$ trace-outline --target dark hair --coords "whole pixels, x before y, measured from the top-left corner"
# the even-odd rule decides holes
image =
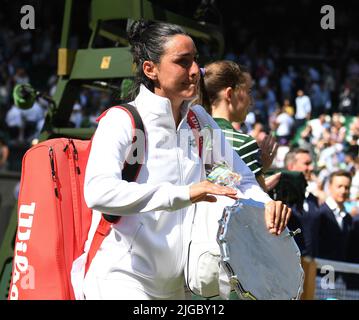
[[[217,61],[209,64],[205,66],[205,73],[204,77],[201,77],[201,104],[210,112],[211,105],[218,99],[218,93],[223,89],[229,87],[235,88],[240,86],[244,86],[246,82],[246,78],[245,74],[249,72],[245,67],[241,66],[236,63],[232,61],[222,60],[224,61]]]
[[[343,170],[337,170],[339,171],[332,172],[329,176],[329,183],[330,185],[333,181],[334,177],[341,176],[347,177],[350,181],[351,183],[352,179],[352,176],[350,172]]]
[[[135,80],[130,94],[132,99],[138,94],[140,85],[144,84],[149,90],[154,91],[154,86],[153,81],[145,75],[142,68],[144,61],[151,61],[158,64],[164,52],[165,45],[169,38],[178,34],[189,35],[179,26],[166,23],[142,20],[137,21],[133,22],[128,33],[128,38],[131,48],[131,52],[133,56],[133,61],[136,67]]]

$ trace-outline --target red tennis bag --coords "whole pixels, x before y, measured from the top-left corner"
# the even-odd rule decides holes
[[[14,250],[13,270],[9,295],[9,299],[74,299],[70,275],[73,261],[83,253],[92,219],[92,211],[86,205],[83,192],[85,170],[91,146],[91,139],[86,141],[63,138],[56,138],[39,143],[28,150],[22,159],[22,171],[18,204],[18,225]],[[101,222],[90,249],[88,266],[96,253],[102,241],[109,231],[112,223],[118,222],[119,217],[103,215]],[[129,114],[132,120],[133,128],[143,129],[142,121],[134,107],[127,105],[119,107]],[[140,168],[140,164],[136,163],[132,165],[126,164],[123,173],[123,178],[128,181],[135,181]]]
[[[18,205],[18,226],[15,245],[13,267],[12,280],[10,288],[9,299],[70,299],[74,298],[70,280],[70,273],[73,261],[77,256],[81,255],[91,223],[91,210],[86,206],[83,196],[84,171],[89,150],[90,142],[63,138],[59,138],[42,142],[28,150],[23,159],[22,172]]]

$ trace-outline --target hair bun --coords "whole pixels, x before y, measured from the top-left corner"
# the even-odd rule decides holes
[[[129,30],[128,33],[128,39],[131,45],[136,44],[134,43],[142,42],[143,38],[143,34],[150,26],[153,22],[141,19],[141,20],[134,21],[131,25]]]

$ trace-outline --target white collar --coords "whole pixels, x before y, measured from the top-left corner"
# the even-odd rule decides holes
[[[138,109],[141,115],[144,115],[149,113],[157,115],[165,115],[173,117],[172,109],[170,100],[168,98],[159,96],[155,94],[149,90],[142,84],[141,84],[139,93],[135,99],[135,105]],[[193,100],[189,101],[184,101],[181,106],[181,120],[186,117]]]
[[[332,197],[328,197],[325,202],[328,206],[333,212],[336,216],[345,217],[345,216],[347,213],[346,212],[344,207],[342,211]]]

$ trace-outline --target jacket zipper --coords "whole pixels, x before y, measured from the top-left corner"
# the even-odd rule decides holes
[[[180,225],[180,238],[179,240],[182,245],[181,248],[178,259],[179,264],[180,268],[183,264],[184,256],[185,256],[183,252],[184,245],[183,224],[184,216],[183,218],[184,210],[185,209],[180,209],[179,216],[178,220]],[[180,176],[180,185],[183,185],[183,173],[182,162],[180,158],[178,148],[176,148],[177,157]],[[178,130],[176,133],[177,139],[178,137]],[[178,268],[178,264],[176,267]]]

